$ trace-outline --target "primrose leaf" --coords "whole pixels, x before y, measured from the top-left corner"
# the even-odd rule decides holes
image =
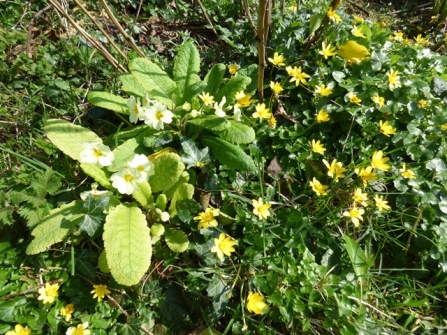
[[[145,216],[139,208],[127,205],[121,204],[110,211],[106,218],[103,237],[106,254],[107,263],[115,280],[120,284],[128,286],[139,284],[138,283],[150,266],[152,251],[150,234]]]
[[[201,81],[198,74],[200,70],[200,57],[197,49],[192,42],[187,42],[180,47],[174,61],[173,75],[179,92],[181,97],[179,104],[181,104],[190,99],[197,94],[197,90],[202,88],[193,89],[193,85]]]
[[[119,96],[106,92],[93,91],[88,94],[87,97],[88,102],[95,106],[114,111],[125,115],[129,115],[129,108],[127,105],[127,100]]]
[[[253,142],[255,139],[255,132],[253,128],[242,123],[233,120],[229,120],[231,126],[227,128],[222,131],[211,130],[221,138],[227,141],[238,144],[247,144]]]
[[[145,95],[145,91],[143,87],[133,74],[129,73],[126,73],[119,76],[119,79],[122,83],[122,90],[131,95],[142,97]]]
[[[105,214],[103,213],[105,208],[107,207],[110,199],[110,197],[105,195],[98,198],[96,198],[89,194],[84,203],[84,207],[87,212],[80,223],[80,230],[85,232],[91,237],[94,235],[104,220]]]
[[[202,127],[209,130],[214,131],[222,131],[230,127],[231,125],[230,121],[224,118],[216,116],[217,115],[208,115],[200,117],[199,117],[189,120],[188,122]]]
[[[179,201],[192,199],[192,198],[194,194],[194,186],[190,184],[186,183],[182,183],[176,188],[171,200],[171,203],[169,209],[169,213],[171,217],[177,215],[177,211],[176,204]]]
[[[89,176],[91,177],[102,186],[110,190],[115,190],[110,182],[110,173],[107,172],[103,170],[97,166],[93,164],[83,163],[81,163],[80,166],[83,171]]]
[[[184,164],[183,164],[179,155],[172,153],[167,153],[158,157],[151,162],[154,164],[154,174],[149,177],[149,183],[151,186],[152,192],[155,193],[160,191],[167,190],[173,186],[178,180],[182,174],[185,168]]]
[[[80,154],[84,149],[83,144],[87,142],[95,142],[102,143],[102,139],[93,132],[86,128],[76,125],[64,120],[56,119],[50,119],[45,123],[44,130],[46,135],[51,141],[55,145],[64,153],[75,160],[80,161]]]
[[[165,240],[169,248],[173,251],[177,253],[183,252],[187,249],[189,245],[189,241],[187,236],[183,231],[172,229],[167,229],[165,235]]]
[[[221,101],[224,96],[226,97],[227,104],[230,105],[235,101],[235,96],[237,92],[245,90],[247,86],[251,83],[251,78],[241,75],[233,77],[216,93],[214,100],[217,101]]]
[[[131,138],[120,145],[113,150],[114,158],[112,165],[107,168],[109,171],[114,172],[118,171],[119,168],[126,165],[134,157],[136,148],[139,146],[135,138]]]
[[[184,137],[181,141],[181,145],[185,153],[181,156],[183,163],[187,164],[187,168],[191,167],[196,166],[210,162],[209,150],[208,146],[202,149],[198,149],[194,141],[188,138]]]
[[[220,64],[215,64],[210,70],[205,77],[203,82],[207,85],[202,89],[206,92],[213,96],[216,94],[224,78],[226,67],[224,64],[218,63]]]

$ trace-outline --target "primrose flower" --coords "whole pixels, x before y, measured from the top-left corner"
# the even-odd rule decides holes
[[[268,119],[272,115],[269,108],[266,108],[265,104],[263,102],[262,104],[258,103],[255,108],[257,110],[252,115],[253,118],[259,118],[260,120],[264,119]]]
[[[214,238],[215,247],[211,248],[211,252],[213,252],[217,253],[218,258],[222,260],[224,257],[224,255],[229,256],[231,256],[231,253],[235,251],[234,247],[233,246],[237,243],[230,236],[226,236],[224,233],[220,233],[219,238]]]
[[[130,96],[130,97],[127,101],[127,105],[129,108],[129,119],[131,123],[135,123],[139,121],[144,119],[144,115],[140,102],[139,98],[135,98],[134,96]]]
[[[67,304],[66,306],[60,309],[60,315],[64,317],[66,322],[70,322],[70,321],[75,310],[74,305],[75,304]]]
[[[109,166],[111,165],[114,159],[114,155],[108,146],[103,145],[102,143],[96,142],[87,142],[83,144],[84,150],[80,154],[80,163],[88,163],[97,165],[98,167]]]
[[[209,226],[217,227],[218,223],[216,219],[214,217],[220,216],[219,215],[219,210],[217,209],[207,208],[204,212],[200,212],[195,218],[194,216],[194,220],[199,220],[198,229],[202,229],[203,228],[208,230]]]
[[[331,44],[325,45],[325,42],[322,42],[322,48],[319,52],[320,55],[324,55],[323,56],[326,60],[327,58],[336,55],[336,49],[335,47],[331,47]]]
[[[281,93],[284,89],[279,82],[275,82],[271,81],[269,85],[269,86],[272,90],[275,95],[277,95]]]
[[[320,85],[316,85],[315,88],[315,93],[320,95],[321,96],[328,96],[332,94],[333,89],[325,86],[324,84]]]
[[[352,200],[353,198],[354,202],[363,206],[367,206],[367,193],[363,193],[361,188],[356,188],[353,195]]]
[[[28,335],[31,333],[31,329],[26,328],[28,327],[23,327],[22,325],[18,324],[14,327],[14,329],[13,331],[9,331],[4,335]]]
[[[342,20],[340,16],[334,11],[333,11],[332,7],[330,7],[327,12],[327,16],[328,16],[331,22],[336,23],[342,22]]]
[[[232,75],[234,75],[239,71],[240,67],[238,64],[234,63],[228,65],[229,73]]]
[[[401,42],[403,42],[404,38],[403,32],[399,31],[394,31],[393,34],[394,36],[393,37],[394,41]]]
[[[316,143],[314,139],[313,139],[311,143],[312,149],[312,151],[319,154],[324,155],[324,151],[326,151],[326,149],[322,143],[320,143],[320,140],[316,141]]]
[[[392,92],[395,88],[401,87],[401,85],[397,70],[395,71],[391,69],[385,74],[387,74],[389,82],[389,88]]]
[[[156,101],[149,98],[149,94],[146,90],[141,100],[141,105],[144,109],[144,107],[148,107],[151,104],[156,103],[154,102]]]
[[[149,160],[147,156],[143,154],[136,154],[132,160],[128,163],[128,167],[135,169],[137,182],[142,182],[148,179],[148,177],[154,174],[155,172],[153,163]]]
[[[406,163],[403,163],[402,169],[399,171],[404,178],[413,179],[417,178],[416,177],[415,173],[411,170],[408,170],[406,166]]]
[[[354,41],[350,40],[338,48],[337,55],[345,59],[350,64],[355,63],[359,63],[365,58],[369,56],[370,54],[366,48],[365,46],[361,45]]]
[[[362,24],[364,23],[364,19],[361,17],[354,15],[353,14],[354,19],[353,23],[354,25],[358,24]]]
[[[370,181],[377,180],[378,178],[376,174],[372,171],[372,167],[370,166],[369,166],[365,168],[357,168],[355,169],[355,173],[360,177],[363,182],[364,187],[368,186],[367,185],[367,182]]]
[[[98,298],[98,302],[100,302],[105,296],[106,295],[111,293],[112,292],[108,290],[106,285],[98,284],[100,285],[93,285],[94,289],[89,293],[92,293],[93,295],[93,299]]]
[[[362,38],[366,38],[366,36],[364,35],[362,31],[363,31],[363,27],[362,26],[358,27],[359,26],[354,26],[352,30],[352,34],[356,37]]]
[[[208,92],[201,92],[203,93],[199,94],[199,98],[204,102],[205,106],[208,106],[213,104],[214,102],[214,96],[210,96]]]
[[[359,227],[360,223],[360,221],[363,221],[363,217],[362,216],[364,213],[365,212],[363,208],[357,208],[355,205],[348,211],[343,212],[343,216],[348,217],[350,218],[353,223],[355,227]]]
[[[286,70],[289,76],[291,76],[291,80],[290,78],[289,82],[295,82],[296,86],[298,86],[301,82],[303,85],[307,85],[307,83],[306,78],[310,78],[311,77],[307,74],[303,72],[301,67],[292,67],[288,66],[287,65]]]
[[[259,220],[265,219],[271,214],[269,210],[271,206],[271,202],[270,204],[269,202],[264,204],[262,198],[260,198],[257,200],[252,199],[252,204],[254,208],[253,209],[253,213],[258,216]]]
[[[427,46],[428,44],[428,42],[426,38],[423,38],[421,34],[419,34],[414,38],[417,45],[423,46]]]
[[[390,165],[385,163],[390,160],[387,157],[383,157],[383,151],[379,150],[380,151],[375,151],[372,157],[371,166],[376,169],[384,171],[388,171],[390,169]]]
[[[328,186],[322,184],[314,177],[313,176],[313,180],[309,182],[311,186],[313,191],[318,195],[316,196],[327,195],[326,189],[328,189]]]
[[[379,105],[379,109],[380,109],[384,106],[385,102],[385,99],[376,94],[372,98],[371,96],[371,100],[375,103]]]
[[[57,283],[53,285],[47,283],[46,282],[44,287],[39,288],[38,293],[40,294],[38,298],[38,300],[43,300],[44,304],[48,303],[52,304],[57,296],[58,294],[59,285]]]
[[[322,108],[318,113],[316,119],[318,123],[328,122],[330,119],[329,114],[325,111]]]
[[[374,199],[379,210],[381,213],[384,210],[389,210],[392,208],[388,205],[386,204],[389,203],[385,200],[384,200],[383,196],[381,196],[375,195]]]
[[[336,158],[335,160],[334,158],[331,164],[330,164],[324,159],[323,158],[323,162],[328,169],[328,176],[335,179],[335,181],[338,181],[339,178],[342,178],[346,176],[342,173],[345,171],[345,168],[343,167],[341,162],[337,162]]]
[[[356,94],[352,92],[348,92],[347,96],[348,96],[350,102],[359,106],[361,105],[361,101],[362,101]]]
[[[233,109],[233,114],[232,119],[239,122],[240,120],[241,122],[241,109],[237,106],[235,105]]]
[[[182,106],[182,110],[186,111],[190,111],[191,109],[191,104],[187,102],[185,102]]]
[[[382,122],[384,121],[380,120],[379,123],[380,129],[380,133],[381,133],[388,137],[392,134],[395,134],[396,132],[396,128],[395,128],[387,122],[389,121]]]
[[[88,328],[88,322],[84,322],[83,324],[80,324],[76,327],[71,327],[66,331],[66,335],[89,335],[91,334],[90,330],[86,329]]]
[[[272,63],[273,65],[278,66],[285,66],[285,62],[286,60],[283,55],[278,53],[279,52],[275,52],[273,58],[268,58],[268,61]]]
[[[235,94],[235,97],[240,108],[241,107],[248,107],[255,101],[252,99],[250,94],[246,94],[244,91],[240,91]]]
[[[148,125],[152,127],[157,130],[161,130],[164,129],[164,124],[170,124],[174,115],[171,111],[167,109],[167,106],[160,102],[156,102],[152,107],[148,108],[145,113],[145,118],[144,122]]]
[[[112,186],[117,189],[119,193],[124,194],[128,194],[128,195],[132,194],[136,190],[138,190],[138,184],[140,176],[134,168],[124,167],[120,167],[117,172],[116,172],[109,178],[112,182]]]
[[[267,304],[263,302],[264,298],[264,296],[256,292],[250,292],[247,298],[247,301],[246,306],[248,311],[255,314],[262,314],[262,310],[267,306]]]
[[[420,100],[419,100],[417,104],[418,108],[423,109],[425,109],[426,108],[428,104],[427,100],[422,99]]]
[[[226,112],[223,109],[223,107],[226,102],[226,97],[224,96],[221,101],[220,103],[214,102],[215,115],[220,117],[224,117],[226,116]]]

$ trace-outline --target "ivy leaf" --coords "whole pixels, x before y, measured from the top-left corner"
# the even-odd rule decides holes
[[[183,231],[172,229],[167,229],[165,235],[165,240],[169,248],[173,251],[177,253],[183,252],[187,249],[189,245],[189,241],[187,236]]]
[[[214,274],[206,290],[207,290],[208,297],[214,297],[222,293],[227,287],[227,281],[223,280],[219,275]]]
[[[187,199],[183,200],[181,200],[176,203],[177,214],[181,221],[187,223],[195,217],[198,212],[201,211],[202,207],[200,204],[193,200]]]
[[[98,198],[94,198],[90,193],[84,203],[84,207],[87,212],[83,218],[80,224],[80,230],[86,232],[92,238],[102,223],[105,217],[104,210],[108,205],[110,197],[105,195]]]
[[[435,76],[434,78],[433,76],[433,90],[438,96],[443,97],[443,95],[447,90],[447,81],[446,81],[439,77]]]
[[[130,115],[129,109],[127,105],[127,100],[121,97],[107,92],[93,91],[88,94],[87,97],[88,102],[95,106],[99,107],[120,113],[126,115]]]
[[[209,148],[207,147],[200,150],[196,146],[194,141],[185,137],[181,139],[181,145],[185,153],[181,155],[182,161],[186,164],[188,168],[201,165],[210,162]]]

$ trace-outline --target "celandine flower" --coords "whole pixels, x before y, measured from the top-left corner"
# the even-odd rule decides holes
[[[315,142],[314,138],[311,143],[310,143],[312,147],[312,151],[319,154],[324,155],[324,151],[326,151],[326,147],[325,149],[324,146],[319,140]]]
[[[364,19],[361,17],[354,15],[353,16],[354,20],[353,23],[354,25],[358,24],[362,24],[364,23]]]
[[[389,82],[389,88],[392,92],[395,88],[401,87],[400,78],[398,75],[399,72],[397,70],[395,71],[391,69],[385,74],[387,74]]]
[[[367,193],[363,193],[361,188],[356,188],[354,192],[353,197],[354,202],[363,206],[367,206]]]
[[[209,106],[213,104],[214,102],[214,96],[209,96],[211,95],[207,92],[201,92],[203,93],[199,94],[199,98],[204,102],[205,106]]]
[[[350,102],[352,103],[360,106],[362,100],[359,98],[358,97],[354,92],[348,92],[347,96],[348,96]]]
[[[66,331],[66,335],[89,335],[91,334],[90,330],[86,329],[88,328],[88,322],[84,322],[83,324],[80,324],[76,327],[71,327]]]
[[[330,119],[329,114],[325,111],[323,109],[318,112],[316,119],[318,123],[328,122]]]
[[[271,206],[271,202],[270,204],[269,202],[264,204],[262,198],[258,197],[260,198],[257,200],[252,199],[252,204],[254,208],[253,209],[253,213],[258,216],[259,220],[265,219],[271,214],[269,210]]]
[[[126,194],[131,195],[135,190],[139,190],[137,184],[140,177],[134,168],[120,167],[117,172],[113,174],[110,178],[112,182],[112,186],[118,190],[122,194]]]
[[[371,166],[376,169],[384,171],[388,171],[390,169],[390,165],[385,163],[390,159],[386,157],[383,157],[383,151],[380,150],[375,152],[374,153],[372,157]]]
[[[357,37],[362,38],[366,38],[366,37],[363,33],[363,27],[359,27],[355,26],[354,27],[352,30],[352,34]]]
[[[272,63],[273,65],[278,66],[285,66],[285,62],[286,60],[283,55],[278,53],[279,52],[275,52],[273,58],[268,58],[268,61]]]
[[[396,133],[396,128],[395,128],[388,123],[388,121],[383,122],[381,119],[379,122],[380,129],[380,133],[384,134],[385,136],[390,137],[388,136]]]
[[[329,166],[329,163],[324,159],[323,158],[323,162],[328,169],[328,176],[335,179],[335,181],[338,181],[339,178],[342,178],[346,176],[342,173],[345,171],[345,168],[343,167],[341,162],[337,162],[336,158],[335,160],[334,158],[332,162]]]
[[[144,122],[148,125],[152,127],[157,130],[161,130],[164,129],[164,124],[170,124],[174,115],[171,111],[167,109],[167,106],[160,102],[156,102],[152,107],[146,109]]]
[[[322,42],[322,48],[319,52],[320,55],[324,55],[322,56],[326,59],[337,54],[336,49],[335,47],[331,47],[331,44],[325,45],[325,42]]]
[[[262,314],[262,310],[268,305],[262,301],[264,300],[264,296],[256,292],[250,292],[247,298],[247,301],[246,306],[248,311],[255,314]]]
[[[309,182],[311,186],[313,191],[318,195],[316,196],[327,195],[326,189],[328,189],[328,186],[322,184],[314,177],[313,176],[313,180]]]
[[[418,108],[423,109],[425,109],[427,107],[428,103],[426,100],[422,99],[420,100],[419,100],[417,104]]]
[[[406,164],[407,163],[403,163],[402,169],[400,169],[400,171],[401,175],[405,178],[411,179],[415,179],[416,177],[415,173],[411,170],[407,169]]]
[[[102,144],[98,142],[87,142],[83,144],[84,150],[80,154],[80,163],[87,163],[94,164],[100,167],[106,166],[110,166],[114,159],[114,155],[111,151],[109,147]]]
[[[393,32],[394,36],[393,37],[394,41],[401,42],[405,41],[404,40],[404,37],[403,32],[399,31],[397,31]]]
[[[237,64],[233,63],[229,65],[228,66],[229,72],[231,75],[235,75],[238,71],[240,68],[241,67]]]
[[[276,118],[272,115],[271,115],[268,121],[268,125],[270,129],[275,129],[276,127],[277,122]]]
[[[353,223],[355,227],[359,227],[360,223],[360,221],[363,221],[363,217],[362,216],[364,213],[365,212],[363,208],[357,208],[354,204],[353,207],[348,211],[343,212],[343,216],[348,217],[350,218]]]
[[[385,200],[384,200],[383,196],[381,196],[375,195],[374,199],[379,210],[381,213],[384,210],[389,210],[392,208],[388,205],[386,204],[389,203]]]
[[[23,327],[22,325],[18,324],[14,327],[14,329],[13,331],[9,331],[4,335],[28,335],[31,333],[31,329],[26,328],[28,327]]]
[[[203,229],[208,229],[210,225],[211,226],[216,227],[218,224],[217,220],[213,217],[215,217],[219,216],[219,210],[217,209],[208,208],[203,212],[199,213],[198,216],[194,217],[194,220],[199,220],[198,229],[205,228]]]
[[[236,244],[236,241],[229,236],[227,236],[223,233],[221,233],[218,238],[214,238],[215,245],[211,250],[211,252],[213,252],[217,253],[218,258],[222,260],[225,254],[227,256],[231,256],[231,253],[235,251],[236,250],[232,247]]]
[[[255,108],[256,112],[255,111],[252,115],[253,118],[258,118],[261,120],[270,118],[271,114],[270,109],[265,107],[267,106],[263,103],[262,104],[258,103]]]
[[[226,112],[223,109],[223,107],[226,102],[226,97],[224,96],[221,101],[220,103],[214,102],[215,115],[219,117],[224,117],[226,116]]]
[[[252,99],[250,94],[246,94],[244,91],[240,91],[235,94],[235,97],[237,101],[238,107],[248,107],[255,101]]]
[[[373,102],[379,105],[379,109],[380,109],[384,106],[385,102],[385,99],[384,98],[379,96],[377,95],[378,94],[374,95],[371,99]]]
[[[296,86],[298,86],[301,82],[303,85],[307,85],[307,83],[306,79],[311,77],[309,75],[303,72],[301,67],[296,67],[296,66],[292,68],[293,67],[288,66],[287,68],[286,66],[286,72],[287,70],[289,76],[291,76],[291,80],[290,78],[289,82],[295,82]]]
[[[66,322],[70,322],[70,321],[75,310],[74,305],[75,304],[67,304],[65,307],[61,308],[59,312],[60,312],[61,316],[63,316],[64,317]]]
[[[59,285],[57,283],[53,285],[49,284],[50,283],[45,283],[45,286],[39,289],[38,291],[39,295],[38,300],[42,300],[44,304],[49,303],[53,303],[58,294]]]
[[[365,187],[367,186],[367,182],[370,181],[377,180],[378,178],[376,174],[372,171],[372,167],[370,166],[369,166],[365,168],[357,168],[355,169],[355,173],[361,178]]]
[[[426,38],[423,38],[421,34],[419,34],[414,38],[417,45],[424,46],[428,45],[428,42]]]
[[[325,86],[324,84],[320,85],[316,85],[315,88],[315,93],[320,95],[321,96],[328,96],[332,94],[333,89]]]
[[[269,85],[269,86],[272,90],[275,95],[277,95],[281,93],[284,89],[283,88],[279,82],[275,82],[271,81]]]
[[[143,154],[136,154],[132,160],[128,164],[129,167],[135,169],[136,173],[136,175],[137,183],[142,182],[148,179],[148,177],[154,174],[155,173],[154,168],[154,166],[152,162],[150,162],[147,156]]]
[[[342,21],[341,17],[334,11],[333,11],[332,7],[329,7],[329,10],[327,12],[327,16],[329,17],[330,21],[334,23],[338,23]]]
[[[106,285],[98,284],[100,285],[93,285],[94,289],[89,293],[92,293],[93,295],[93,299],[98,298],[98,302],[100,302],[105,296],[106,295],[111,293],[112,292],[108,290]]]

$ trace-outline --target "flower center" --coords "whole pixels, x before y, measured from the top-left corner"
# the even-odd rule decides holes
[[[131,183],[134,179],[134,178],[131,174],[127,174],[125,175],[124,175],[123,179],[124,179],[126,183]]]
[[[161,111],[157,111],[155,114],[155,118],[158,120],[161,120],[163,117],[163,113]]]
[[[103,155],[102,151],[96,148],[94,148],[93,151],[93,155],[97,158],[102,157]]]

